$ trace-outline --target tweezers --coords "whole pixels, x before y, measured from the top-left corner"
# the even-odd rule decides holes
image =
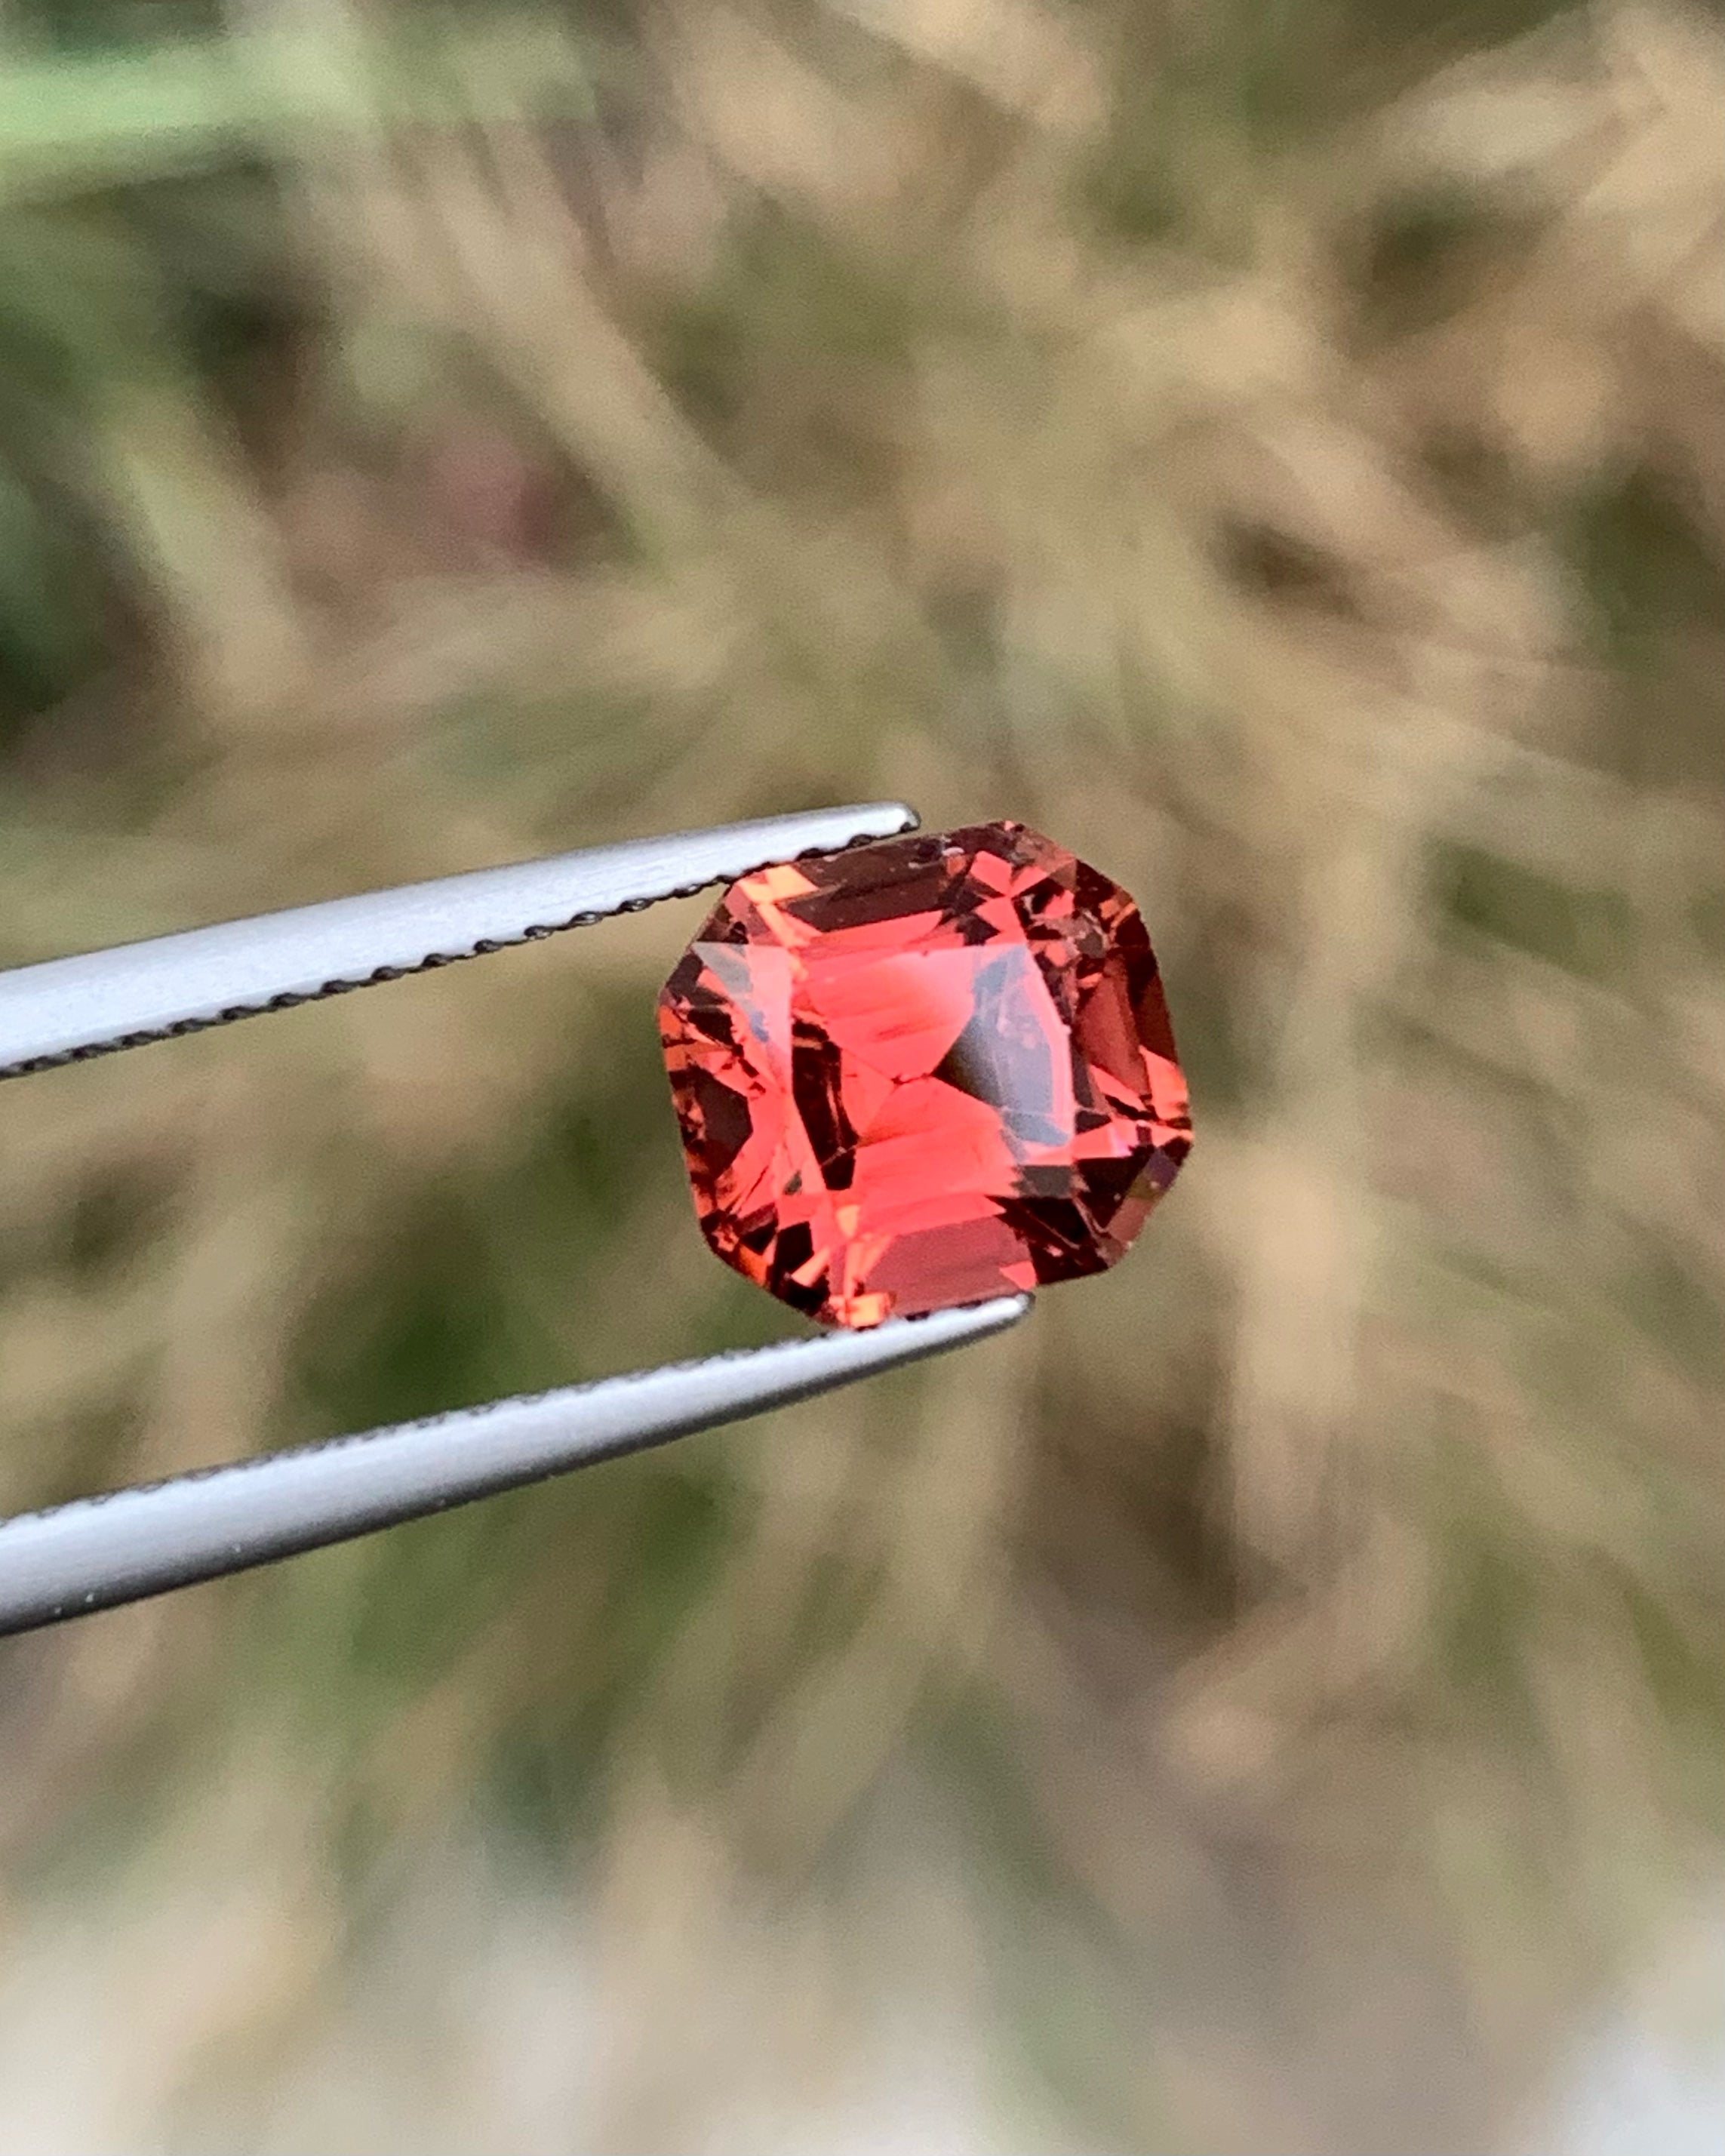
[[[1031,1299],[1021,1294],[853,1332],[839,1331],[494,1403],[121,1490],[0,1522],[0,1635],[16,1633],[263,1564],[795,1402],[999,1332],[1021,1317]],[[597,923],[794,857],[832,852],[916,829],[914,811],[893,802],[835,808],[638,840],[385,890],[0,973],[0,1080],[15,1078],[292,1007]]]

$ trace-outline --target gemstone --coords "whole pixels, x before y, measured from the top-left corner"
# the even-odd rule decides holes
[[[797,1309],[856,1327],[1100,1271],[1120,1258],[1172,1181],[1191,1143],[1188,1100],[1151,944],[1135,903],[1107,878],[1019,824],[997,823],[762,868],[732,885],[682,957],[660,998],[660,1030],[696,1209],[709,1244],[727,1263]]]

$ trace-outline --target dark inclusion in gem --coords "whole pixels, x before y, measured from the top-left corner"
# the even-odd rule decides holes
[[[1123,1255],[1190,1148],[1189,1106],[1153,951],[1136,906],[1114,883],[1019,824],[1004,823],[905,839],[762,870],[734,883],[685,955],[660,998],[661,1034],[697,1209],[709,1243],[729,1264],[798,1308],[854,1327],[1105,1270]]]

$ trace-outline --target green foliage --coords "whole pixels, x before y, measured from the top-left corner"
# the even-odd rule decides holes
[[[1620,890],[1576,888],[1515,862],[1477,849],[1451,848],[1442,857],[1436,875],[1449,912],[1456,921],[1576,973],[1620,981],[1627,978],[1636,952],[1633,905]]]
[[[1612,663],[1644,670],[1666,654],[1671,632],[1725,620],[1725,565],[1702,533],[1693,506],[1684,503],[1659,473],[1644,469],[1607,480],[1576,504],[1570,536],[1572,557],[1589,603],[1599,646]]]

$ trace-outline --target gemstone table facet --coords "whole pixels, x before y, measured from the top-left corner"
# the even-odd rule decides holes
[[[859,1327],[1096,1272],[1122,1255],[1190,1149],[1189,1106],[1153,951],[1136,906],[1115,884],[1022,825],[1004,823],[901,839],[760,870],[733,884],[685,954],[660,998],[660,1029],[697,1210],[708,1242],[726,1262],[793,1306],[829,1322]]]

